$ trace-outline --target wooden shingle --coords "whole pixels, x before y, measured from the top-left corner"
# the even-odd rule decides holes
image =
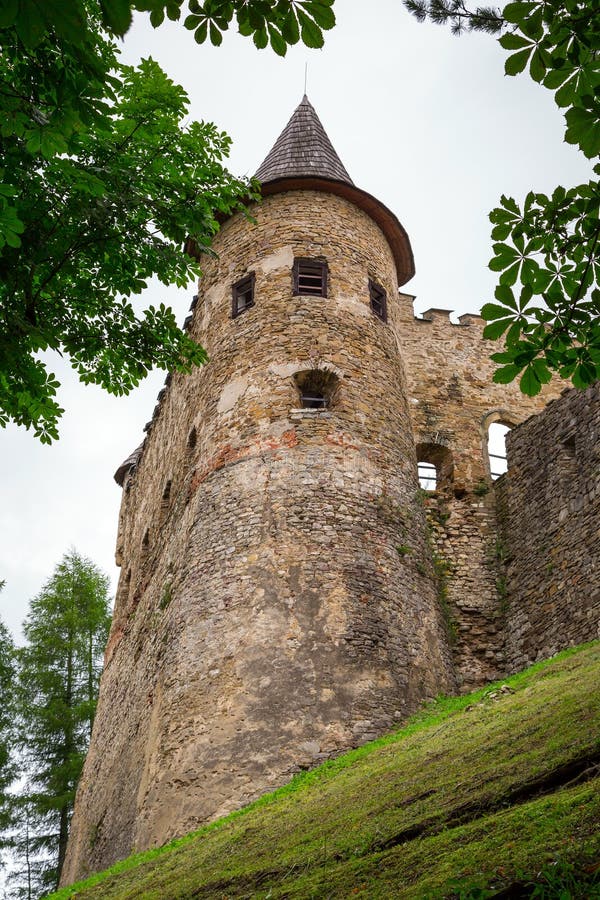
[[[286,177],[304,177],[309,176],[332,179],[352,185],[352,180],[338,156],[315,110],[305,95],[269,153],[257,171],[255,177],[263,183]]]

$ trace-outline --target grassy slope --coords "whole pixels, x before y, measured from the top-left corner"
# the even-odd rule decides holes
[[[600,898],[600,755],[600,643],[596,642],[537,666],[506,681],[514,692],[481,691],[472,696],[438,701],[396,733],[293,779],[290,785],[168,847],[131,858],[85,883],[52,895],[58,898],[174,900],[178,898],[320,898],[331,897],[406,898],[492,896],[453,886],[453,882],[488,885],[494,896],[516,897],[514,882],[525,883],[549,863],[555,883],[566,877],[573,862],[587,883],[564,897]],[[561,896],[548,890],[538,896]]]

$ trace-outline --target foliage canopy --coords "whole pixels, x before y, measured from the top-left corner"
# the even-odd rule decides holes
[[[185,124],[189,98],[151,59],[136,68],[120,65],[113,37],[126,33],[133,10],[148,11],[153,25],[180,17],[183,0],[73,0],[69,3],[10,0],[0,12],[0,426],[11,420],[30,428],[44,443],[58,437],[57,422],[62,411],[55,397],[59,386],[42,353],[51,349],[67,356],[83,382],[98,384],[114,394],[128,393],[154,367],[187,371],[206,360],[206,353],[176,323],[172,310],[161,304],[138,315],[128,297],[140,293],[153,275],[165,284],[184,285],[199,272],[197,260],[181,252],[187,237],[198,251],[207,251],[221,215],[231,214],[256,194],[256,185],[232,176],[223,165],[231,141],[208,123]],[[203,5],[191,0],[186,24],[200,44],[208,38],[216,45],[235,18],[241,34],[252,36],[257,47],[271,46],[279,55],[300,39],[311,48],[323,45],[322,30],[333,26],[332,0],[236,0],[209,0]]]
[[[556,371],[582,389],[600,378],[600,184],[597,178],[572,188],[557,187],[550,196],[530,190],[522,204],[507,196],[501,197],[501,205],[490,213],[494,254],[489,267],[500,275],[494,302],[483,305],[482,314],[488,322],[483,335],[491,339],[505,338],[505,350],[491,357],[499,366],[493,380],[505,384],[519,376],[521,391],[535,396]],[[449,23],[455,35],[471,29],[500,35],[499,44],[510,53],[505,64],[505,74],[513,76],[527,70],[532,79],[553,92],[556,103],[564,112],[566,141],[578,147],[590,161],[600,156],[600,23],[596,4],[590,0],[516,0],[499,9],[482,6],[470,11],[461,0],[405,0],[406,7],[421,21],[427,18],[439,24]],[[593,172],[600,176],[600,164],[595,163]]]

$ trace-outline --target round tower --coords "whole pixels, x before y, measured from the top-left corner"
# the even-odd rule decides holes
[[[251,208],[254,223],[239,213],[225,222],[214,243],[215,256],[202,258],[203,274],[189,329],[209,353],[210,363],[188,376],[169,375],[143,445],[116,473],[124,488],[117,552],[122,571],[91,746],[79,789],[63,880],[67,883],[132,852],[165,842],[239,806],[285,781],[295,772],[386,732],[426,698],[454,687],[449,651],[430,559],[399,345],[398,287],[414,274],[410,244],[400,222],[379,201],[354,186],[311,105],[305,97],[257,173],[263,185],[263,201]]]

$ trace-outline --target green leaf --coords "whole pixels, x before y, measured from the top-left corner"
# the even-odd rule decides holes
[[[256,30],[253,37],[253,41],[255,45],[258,49],[263,49],[267,46],[268,42],[268,36],[266,28],[262,28]]]
[[[336,21],[334,13],[330,6],[316,0],[307,0],[303,5],[306,10],[311,14],[318,26],[323,29],[328,30],[334,27]]]
[[[505,74],[511,76],[516,75],[524,71],[531,53],[531,47],[511,55],[505,62]]]
[[[521,2],[521,0],[517,0],[517,2],[513,2],[506,5],[502,11],[502,15],[505,21],[514,24],[519,24],[530,14],[537,4],[534,2]]]
[[[491,234],[492,240],[499,241],[505,241],[507,237],[508,237],[512,230],[512,225],[508,223],[496,225],[492,230]]]
[[[221,32],[215,24],[211,20],[209,29],[210,33],[210,40],[212,45],[216,47],[221,45],[223,40],[223,36]]]
[[[486,325],[483,331],[483,338],[490,340],[496,340],[504,333],[514,320],[511,318],[503,318]]]
[[[268,26],[268,30],[271,46],[276,54],[282,57],[286,56],[287,45],[281,34],[274,26],[269,23]]]
[[[567,111],[565,118],[568,126],[565,135],[565,140],[569,143],[579,145],[587,158],[593,158],[600,155],[600,121],[593,111],[575,107]]]
[[[0,8],[0,28],[6,28],[14,24],[18,12],[19,4],[18,0],[4,0]]]
[[[16,31],[18,36],[26,48],[33,49],[39,45],[47,31],[46,24],[38,6],[34,0],[20,0],[18,13],[15,24]]]
[[[582,362],[575,369],[572,376],[573,385],[580,389],[584,389],[596,381],[600,373],[597,367],[590,363]]]
[[[526,367],[520,381],[520,388],[523,393],[531,397],[536,396],[541,391],[541,384],[536,375],[535,370],[532,364],[531,364]]]
[[[536,48],[531,56],[530,67],[530,74],[533,80],[539,83],[541,82],[546,72],[546,67],[543,61],[539,48]]]
[[[507,32],[499,40],[500,45],[507,50],[518,50],[531,45],[531,40],[512,32]]]
[[[507,285],[511,286],[515,284],[519,274],[521,263],[518,261],[501,273],[499,281],[503,285]]]
[[[164,8],[156,8],[151,11],[150,16],[150,21],[153,28],[159,27],[163,22],[165,18]],[[184,23],[184,27],[189,27]],[[189,30],[193,30],[190,27]]]
[[[300,29],[293,8],[290,8],[282,23],[281,28],[284,40],[290,45],[295,45],[300,40]]]
[[[495,296],[500,302],[514,310],[517,311],[517,304],[512,290],[508,285],[499,284],[495,290]],[[484,318],[488,318],[486,315]]]
[[[486,303],[481,310],[481,316],[487,321],[492,321],[497,319],[506,317],[508,311],[505,307],[490,303]],[[505,289],[510,291],[510,288]]]
[[[575,75],[567,80],[559,90],[558,89],[555,95],[555,101],[559,107],[567,107],[573,103],[577,94],[577,80]]]
[[[546,359],[538,358],[533,361],[532,365],[537,379],[542,384],[548,383],[551,379],[552,375],[545,360]]]
[[[514,364],[509,364],[495,371],[492,379],[494,383],[501,384],[507,384],[513,381],[518,375],[522,368]]]
[[[206,20],[199,25],[194,34],[194,38],[196,43],[201,44],[205,42],[207,37],[208,31],[208,21]]]
[[[129,28],[132,20],[131,7],[129,0],[100,0],[100,3],[104,21],[110,31],[119,36],[123,36]]]
[[[298,18],[301,28],[301,37],[304,44],[309,48],[318,49],[322,48],[324,44],[324,40],[322,32],[317,24],[298,7]]]

